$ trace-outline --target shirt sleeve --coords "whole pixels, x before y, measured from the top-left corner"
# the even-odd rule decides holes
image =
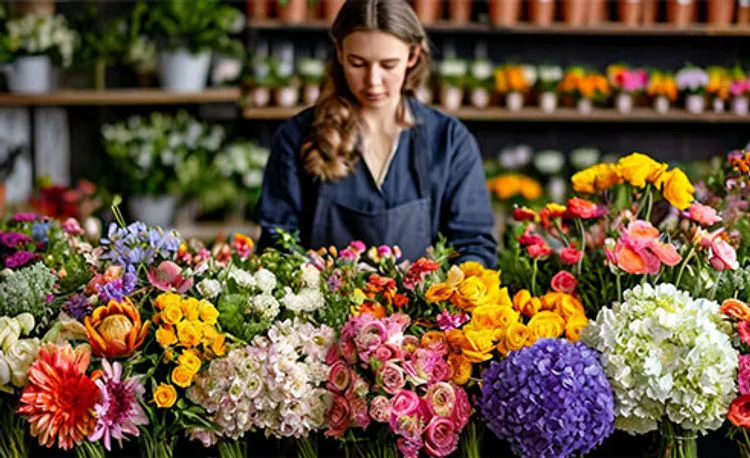
[[[301,143],[301,132],[293,119],[280,127],[273,137],[269,159],[265,169],[261,193],[258,203],[256,213],[262,231],[258,246],[258,251],[274,245],[273,229],[279,228],[290,233],[299,230],[303,203],[298,156]]]
[[[488,268],[495,268],[497,261],[497,242],[494,233],[494,217],[491,207],[489,193],[487,189],[481,154],[474,137],[462,124],[455,136],[447,187],[445,191],[442,206],[443,221],[441,231],[459,254],[457,262],[478,261]]]

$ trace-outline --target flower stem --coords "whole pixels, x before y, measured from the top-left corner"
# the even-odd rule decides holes
[[[617,296],[618,302],[622,302],[622,296],[621,275],[619,271],[619,270],[617,270],[616,273],[616,278]]]
[[[687,265],[692,258],[695,254],[695,246],[693,246],[688,254],[685,259],[679,270],[677,278],[675,282],[675,287],[679,288],[682,277],[685,269]]]
[[[647,207],[645,219],[646,221],[650,222],[654,198],[653,199],[653,194],[650,184],[647,188]]]
[[[581,276],[582,266],[585,250],[585,229],[583,223],[581,219],[577,218],[576,221],[581,237],[581,246],[577,249],[581,250],[581,256],[578,262],[577,267],[577,276]]]
[[[533,297],[536,297],[536,280],[538,269],[538,259],[534,257],[533,264],[531,283],[531,293]]]

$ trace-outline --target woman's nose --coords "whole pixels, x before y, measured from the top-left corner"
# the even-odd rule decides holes
[[[372,87],[381,85],[382,79],[382,74],[381,69],[376,65],[372,65],[369,69],[367,73],[367,81],[368,85]]]

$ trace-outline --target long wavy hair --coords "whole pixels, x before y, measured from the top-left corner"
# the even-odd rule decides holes
[[[321,95],[315,107],[314,119],[310,136],[303,144],[300,152],[305,171],[321,181],[335,181],[347,176],[358,161],[357,143],[361,127],[360,106],[346,81],[342,64],[334,53],[328,65],[328,71],[322,85]],[[337,49],[341,47],[344,39],[355,31],[379,31],[393,35],[409,45],[413,52],[419,51],[417,62],[407,69],[401,95],[413,96],[415,91],[428,76],[430,68],[430,56],[425,32],[416,15],[406,0],[347,0],[342,7],[331,28],[330,35]],[[407,125],[407,112],[402,103],[397,114],[399,123]]]

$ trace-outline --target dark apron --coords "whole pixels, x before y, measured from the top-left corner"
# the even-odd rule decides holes
[[[333,198],[336,188],[336,183],[321,183],[310,237],[310,248],[316,249],[333,245],[339,249],[346,247],[352,240],[362,240],[368,247],[377,245],[400,246],[404,259],[415,260],[424,255],[427,247],[432,244],[431,205],[428,165],[429,147],[423,124],[418,123],[409,130],[409,148],[410,162],[418,182],[419,199],[388,209],[371,212],[364,212],[339,204]]]

